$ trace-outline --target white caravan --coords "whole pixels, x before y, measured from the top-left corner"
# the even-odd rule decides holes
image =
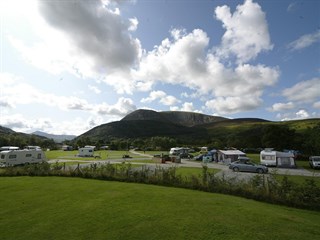
[[[44,152],[40,149],[25,149],[23,150],[13,150],[1,151],[0,154],[0,166],[11,166],[27,164],[38,163],[45,161],[46,161],[46,158]]]
[[[78,156],[81,157],[93,157],[94,155],[94,149],[93,147],[89,147],[85,146],[87,147],[79,148],[79,151]]]
[[[273,151],[273,149],[269,149],[269,148],[260,152],[260,163],[263,165],[267,166],[284,167],[290,167],[288,168],[296,167],[295,163],[294,154],[290,152],[285,152]]]

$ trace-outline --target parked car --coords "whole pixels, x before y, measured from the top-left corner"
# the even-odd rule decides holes
[[[268,172],[268,168],[266,166],[260,165],[253,163],[252,162],[247,160],[248,161],[243,161],[239,160],[239,161],[234,162],[229,165],[229,169],[231,169],[235,172],[241,171],[246,172],[250,172],[261,173],[266,173]]]
[[[310,167],[316,169],[316,168],[320,168],[320,156],[310,156],[309,159],[309,163]]]
[[[178,156],[182,159],[192,159],[194,156],[192,154],[186,153],[182,153]]]

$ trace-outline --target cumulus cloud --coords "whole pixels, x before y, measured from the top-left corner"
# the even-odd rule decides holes
[[[106,103],[103,103],[94,107],[96,110],[97,108],[97,112],[102,115],[111,115],[120,116],[122,117],[137,109],[135,105],[131,99],[129,98],[125,98],[121,97],[121,99],[120,97],[115,105],[110,105]]]
[[[195,110],[192,102],[185,102],[182,107],[181,111],[193,112]]]
[[[300,37],[296,40],[288,44],[288,48],[293,51],[303,49],[308,47],[315,43],[320,42],[320,30],[318,30],[313,33],[307,34]]]
[[[251,2],[253,0],[246,0],[243,5],[238,5],[235,12],[232,14],[229,7],[225,5],[220,7],[220,6],[215,9],[215,15],[218,20],[222,21],[223,25],[226,30],[222,38],[222,42],[221,46],[217,52],[223,56],[229,56],[231,53],[237,57],[238,62],[246,62],[254,58],[262,51],[272,50],[273,46],[271,43],[265,14],[262,10],[259,4]]]
[[[241,108],[241,111],[249,111],[256,108],[262,104],[262,100],[258,97],[255,98],[243,96],[244,97],[219,97],[215,99],[207,101],[205,105],[208,109],[218,113],[223,114],[237,113]]]
[[[277,82],[280,72],[277,67],[266,66],[262,64],[252,65],[247,62],[255,58],[258,54],[272,49],[265,14],[257,3],[247,0],[242,4],[238,5],[233,14],[227,6],[217,7],[215,13],[216,19],[222,22],[225,32],[219,46],[212,49],[209,45],[210,40],[206,32],[200,29],[195,29],[190,32],[184,29],[172,29],[169,37],[165,39],[151,51],[142,50],[138,39],[134,39],[130,33],[138,27],[138,20],[134,18],[125,19],[113,1],[102,2],[98,0],[91,1],[79,0],[75,1],[44,1],[39,3],[39,8],[44,24],[51,25],[50,30],[47,26],[38,28],[43,41],[30,47],[12,36],[11,41],[30,63],[56,74],[66,70],[80,77],[98,78],[103,82],[113,87],[118,94],[132,94],[136,91],[152,91],[149,97],[140,101],[145,102],[157,100],[164,105],[172,107],[180,101],[174,96],[167,95],[153,99],[152,92],[153,87],[159,82],[167,84],[184,86],[194,92],[192,96],[207,97],[205,105],[217,114],[227,114],[251,110],[258,107],[262,104],[262,97],[265,88],[273,85]],[[75,104],[68,107],[85,109],[92,107],[88,102],[78,101],[74,98]],[[109,107],[105,104],[100,112],[108,112]],[[233,64],[225,65],[226,60],[233,62],[235,56],[237,61]]]
[[[168,95],[162,91],[152,91],[149,95],[149,97],[141,99],[141,102],[144,103],[150,103],[156,100],[159,100],[160,103],[167,106],[171,106],[175,104],[180,101],[175,97],[170,95]]]
[[[289,88],[287,88],[282,91],[282,95],[286,97],[287,99],[291,101],[304,102],[314,102],[320,99],[320,90],[319,92],[320,87],[320,78],[314,78],[310,80],[302,81]]]
[[[107,68],[129,68],[135,62],[138,55],[140,46],[138,41],[132,38],[128,33],[128,29],[133,30],[138,25],[137,20],[132,19],[125,22],[118,11],[113,10],[108,3],[97,0],[85,1],[87,0],[78,0],[76,1],[40,1],[39,6],[40,12],[46,21],[53,27],[63,31],[77,48],[77,50],[82,52],[94,59],[94,64],[97,71]]]
[[[296,112],[292,112],[282,113],[277,114],[277,118],[281,120],[282,121],[286,121],[295,120],[304,119],[308,118],[312,116],[315,117],[319,117],[319,114],[315,113],[311,114],[305,109],[300,109]]]
[[[29,13],[28,20],[32,24],[34,32],[38,35],[39,40],[30,45],[14,36],[8,36],[9,39],[13,46],[20,51],[25,60],[38,68],[43,69],[53,74],[59,74],[65,71],[84,78],[97,78],[106,74],[110,74],[119,70],[129,72],[131,67],[135,65],[140,54],[141,48],[139,40],[132,37],[129,31],[133,31],[137,28],[138,22],[136,18],[124,19],[121,15],[119,9],[115,8],[116,3],[112,1],[106,1],[94,0],[90,1],[82,0],[68,1],[59,0],[55,1],[39,1],[28,8]]]
[[[295,108],[295,106],[293,102],[289,102],[287,103],[277,103],[273,104],[271,108],[268,109],[269,111],[274,112],[283,111],[290,110],[294,108]]]

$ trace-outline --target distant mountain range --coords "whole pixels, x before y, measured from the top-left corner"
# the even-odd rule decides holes
[[[132,138],[145,138],[159,136],[171,137],[179,140],[182,142],[189,142],[202,140],[206,141],[214,139],[223,139],[230,136],[241,137],[243,135],[247,135],[259,137],[264,126],[269,125],[286,125],[293,128],[301,130],[311,127],[315,124],[319,123],[320,119],[309,119],[297,121],[278,122],[274,122],[258,118],[248,118],[230,119],[191,112],[181,112],[177,111],[163,112],[158,112],[150,110],[136,110],[123,118],[122,120],[101,125],[90,130],[74,139],[74,141],[84,138],[88,138],[93,141],[109,141],[116,138]]]
[[[60,143],[66,140],[72,140],[77,136],[73,135],[61,135],[49,134],[44,132],[38,131],[36,131],[31,134],[44,137],[51,139],[53,139],[55,142]]]
[[[115,139],[139,139],[137,138],[147,139],[153,137],[168,137],[176,139],[178,144],[191,144],[197,142],[198,144],[210,142],[225,144],[231,144],[242,145],[239,143],[250,141],[254,145],[260,145],[261,139],[266,127],[280,126],[295,130],[299,134],[303,134],[309,129],[320,124],[320,119],[310,119],[290,121],[275,122],[257,118],[248,118],[230,119],[191,112],[168,111],[160,112],[149,110],[137,110],[129,114],[119,121],[112,122],[95,127],[79,136],[69,135],[62,135],[48,134],[43,132],[37,131],[31,134],[17,133],[10,129],[0,126],[0,136],[18,135],[27,138],[32,136],[51,139],[59,143],[65,140],[70,140],[75,143],[79,140],[84,140],[88,139],[92,142],[109,142]]]

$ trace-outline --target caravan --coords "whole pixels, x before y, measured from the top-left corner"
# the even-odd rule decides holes
[[[38,163],[45,161],[46,161],[46,158],[44,152],[40,149],[25,149],[23,150],[11,150],[1,151],[0,154],[0,166],[11,166],[27,164]]]
[[[94,147],[92,146],[86,146],[82,148],[79,148],[79,151],[78,156],[81,157],[93,157],[94,155]]]
[[[285,152],[275,151],[274,152],[272,148],[266,148],[266,149],[260,152],[260,162],[262,165],[278,167],[287,167],[291,168],[296,167],[295,163],[294,154],[290,152]]]

